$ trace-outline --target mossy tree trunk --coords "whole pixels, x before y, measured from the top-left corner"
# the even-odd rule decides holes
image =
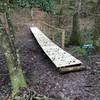
[[[11,81],[13,89],[13,94],[16,94],[20,88],[26,87],[27,85],[25,80],[24,77],[21,67],[20,60],[19,61],[19,56],[15,47],[14,42],[14,38],[10,38],[12,37],[12,33],[10,36],[10,31],[9,29],[9,33],[7,33],[2,24],[2,22],[0,19],[0,44],[3,49],[5,56],[5,57],[7,64],[8,68]],[[8,25],[10,29],[11,27],[9,26],[9,22]],[[8,20],[7,21],[8,23]]]
[[[70,39],[70,43],[68,44],[75,45],[80,45],[80,29],[79,20],[80,16],[81,4],[81,0],[76,0],[75,3],[75,12],[73,16],[73,20],[72,33]]]
[[[79,18],[78,13],[75,13],[73,17],[73,24],[72,33],[70,39],[70,44],[73,45],[80,45],[80,36],[79,23]]]

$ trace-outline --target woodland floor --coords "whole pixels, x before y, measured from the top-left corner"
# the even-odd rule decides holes
[[[23,70],[25,73],[25,75],[27,82],[31,88],[32,88],[40,94],[45,95],[55,100],[100,100],[100,64],[97,65],[95,62],[99,59],[100,61],[100,57],[98,58],[94,55],[89,58],[89,61],[88,58],[84,60],[84,57],[77,58],[80,59],[84,62],[86,66],[88,66],[87,70],[82,71],[78,72],[73,72],[64,74],[60,74],[58,71],[41,49],[38,45],[35,39],[32,35],[29,29],[30,23],[31,25],[31,20],[26,18],[24,23],[22,20],[24,20],[21,16],[20,18],[21,22],[17,24],[21,26],[20,27],[19,31],[16,32],[16,47],[20,49],[20,53],[21,61],[23,66]],[[4,93],[8,93],[10,89],[10,83],[8,75],[8,72],[4,58],[4,54],[3,56],[1,49],[0,52],[0,96],[4,95]],[[100,53],[95,54],[99,56],[100,56]],[[18,18],[17,20],[16,18],[16,22],[19,22]]]

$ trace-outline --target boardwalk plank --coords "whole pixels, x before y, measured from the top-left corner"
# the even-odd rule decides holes
[[[73,56],[67,52],[65,51],[50,40],[47,36],[42,33],[44,32],[42,32],[36,27],[32,27],[30,28],[32,32],[40,46],[42,48],[46,55],[47,55],[57,68],[61,68],[59,69],[64,68],[60,71],[65,71],[63,70],[67,71],[66,67],[67,69],[68,67],[69,71],[74,69],[75,70],[76,69],[80,70],[79,69],[83,68],[83,66],[81,67],[82,66],[77,66],[77,65],[82,65],[82,62],[81,61],[77,59]],[[78,67],[75,68],[75,65]],[[73,65],[74,68],[72,68]],[[70,70],[69,68],[70,66]]]

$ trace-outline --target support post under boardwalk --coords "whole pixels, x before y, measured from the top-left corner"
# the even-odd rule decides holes
[[[64,50],[65,44],[65,30],[63,30],[62,35],[62,41],[61,39],[62,43],[61,44],[63,45],[61,45]]]
[[[55,34],[56,33],[52,32],[52,40],[54,43],[55,39]]]
[[[72,56],[72,55],[65,51],[54,43],[46,36],[36,27],[32,27],[30,28],[33,34],[40,46],[43,50],[45,53],[53,63],[60,71],[65,72],[65,71],[67,72],[72,71],[76,70],[74,71],[78,70],[82,70],[83,68],[84,67],[80,65],[84,64],[79,60]]]

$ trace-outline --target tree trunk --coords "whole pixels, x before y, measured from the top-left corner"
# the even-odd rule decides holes
[[[22,88],[27,86],[26,83],[26,81],[25,81],[23,73],[21,67],[19,58],[18,53],[14,49],[13,45],[14,47],[14,44],[11,38],[7,33],[2,25],[2,23],[0,20],[0,44],[3,49],[5,56],[6,61],[8,68],[11,81],[13,89],[13,94],[16,94],[18,92],[19,88]]]
[[[76,0],[75,5],[76,5],[75,12],[73,16],[73,22],[72,33],[70,39],[70,44],[73,45],[80,45],[80,29],[79,20],[81,7],[81,0]]]
[[[96,7],[96,12],[95,16],[96,14],[95,19],[95,30],[97,35],[100,35],[100,0],[98,0]]]
[[[72,33],[70,39],[70,44],[73,45],[80,45],[80,35],[79,31],[80,33],[79,28],[79,18],[78,13],[75,13],[73,17],[73,26]]]
[[[99,47],[100,49],[100,41],[98,41],[98,37],[100,36],[100,0],[98,0],[96,5],[95,14],[95,30],[93,34],[93,42],[96,48],[96,51]]]

